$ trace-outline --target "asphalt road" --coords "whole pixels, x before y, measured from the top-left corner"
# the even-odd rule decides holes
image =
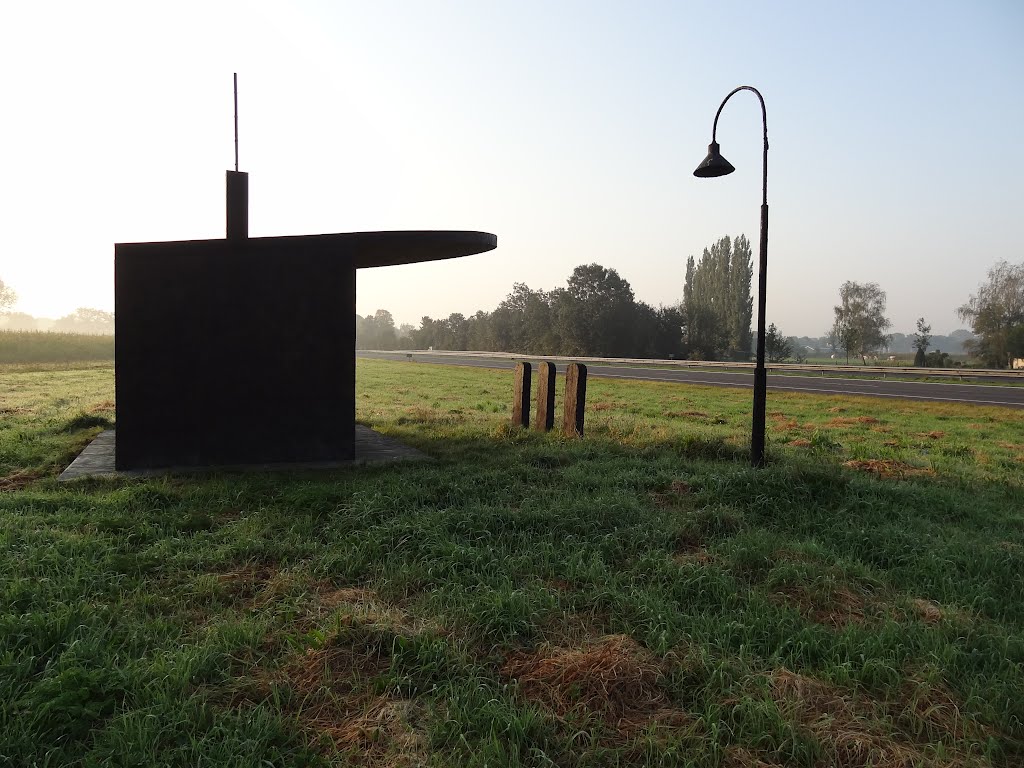
[[[830,395],[851,395],[910,400],[948,402],[1024,408],[1024,387],[887,380],[873,380],[814,375],[810,376],[768,374],[768,390],[809,392]],[[588,376],[700,384],[715,386],[753,388],[753,374],[744,372],[691,371],[683,369],[641,368],[588,363]],[[418,352],[412,362],[506,369],[514,368],[516,360],[504,358],[459,357],[455,355],[433,355]],[[407,353],[357,351],[357,357],[408,361]],[[564,363],[558,361],[559,370],[564,369]]]

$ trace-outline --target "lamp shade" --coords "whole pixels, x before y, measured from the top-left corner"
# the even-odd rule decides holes
[[[732,173],[736,168],[720,154],[720,148],[718,143],[713,141],[709,146],[707,156],[698,166],[694,171],[694,176],[702,178],[718,177]]]

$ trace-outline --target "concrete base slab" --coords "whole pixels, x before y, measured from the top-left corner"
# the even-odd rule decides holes
[[[189,474],[228,471],[285,471],[315,469],[328,469],[409,460],[425,460],[431,458],[420,451],[380,434],[365,426],[355,425],[355,459],[347,461],[218,466],[214,467],[172,467],[157,469],[118,471],[115,467],[116,430],[107,430],[98,435],[64,471],[58,478],[59,482],[94,476],[123,477],[155,476],[176,473]]]

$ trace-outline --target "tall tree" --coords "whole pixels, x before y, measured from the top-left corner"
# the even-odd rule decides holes
[[[723,356],[740,359],[749,358],[751,349],[750,327],[752,315],[751,281],[752,273],[751,247],[746,237],[740,234],[734,241],[726,235],[704,251],[698,263],[689,256],[684,286],[683,309],[687,331],[687,340],[692,356],[702,359],[713,359]]]
[[[920,367],[926,366],[926,356],[927,350],[931,343],[931,327],[921,316],[916,323],[916,332],[913,338],[913,345],[916,350],[914,365]]]
[[[864,363],[868,355],[882,349],[888,341],[889,337],[886,332],[891,325],[891,321],[884,315],[886,304],[886,293],[880,289],[877,283],[858,283],[849,280],[840,287],[840,305],[834,307],[835,320],[830,335],[836,345],[845,351],[848,364],[851,353],[859,355]]]
[[[734,241],[729,273],[729,292],[727,308],[729,356],[741,359],[750,358],[752,338],[751,334],[752,306],[751,284],[752,276],[752,251],[749,241],[745,235],[739,235]]]
[[[17,293],[0,279],[0,314],[7,312],[17,301]]]
[[[496,350],[536,354],[554,354],[558,352],[557,335],[552,310],[552,295],[543,291],[533,291],[525,283],[515,283],[512,291],[489,316],[489,335]]]
[[[366,317],[356,316],[356,346],[360,349],[375,349],[390,350],[398,347],[397,336],[392,315],[387,309],[379,309],[372,315],[367,315]]]
[[[468,347],[468,331],[469,331],[467,319],[460,313],[453,313],[443,322],[448,334],[448,340],[445,349],[460,350],[466,350]]]
[[[685,358],[685,350],[683,334],[685,326],[684,316],[679,307],[663,307],[654,308],[644,302],[637,302],[632,330],[632,338],[630,356],[644,358],[681,359]]]
[[[989,365],[1000,368],[1008,367],[1011,355],[1016,356],[1015,341],[1023,331],[1017,330],[1024,326],[1024,263],[1014,265],[1001,261],[988,270],[988,281],[957,310],[961,319],[970,322],[972,329],[979,338],[964,343],[965,348],[982,359]]]
[[[630,355],[633,323],[636,315],[636,304],[632,289],[627,281],[620,277],[616,270],[593,263],[576,267],[569,279],[565,292],[557,294],[556,327],[561,338],[562,352],[566,354],[614,357]]]

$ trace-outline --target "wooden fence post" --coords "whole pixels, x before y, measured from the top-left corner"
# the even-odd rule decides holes
[[[556,369],[554,364],[546,361],[540,363],[538,367],[538,382],[536,404],[536,414],[535,429],[543,431],[551,431],[554,421],[554,412]]]
[[[531,383],[532,379],[531,373],[532,369],[530,362],[518,362],[515,368],[514,389],[512,413],[512,422],[514,426],[528,428],[530,421]]]
[[[565,386],[563,412],[563,433],[567,436],[574,436],[583,437],[584,431],[584,414],[586,394],[587,374],[587,369],[584,364],[572,363],[567,366],[565,378]]]

